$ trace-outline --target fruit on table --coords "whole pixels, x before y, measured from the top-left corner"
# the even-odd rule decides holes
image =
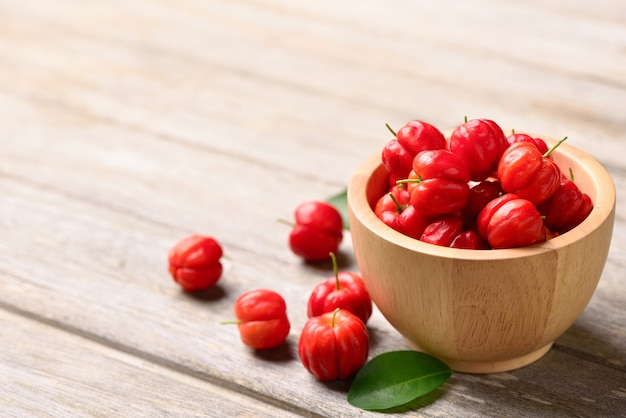
[[[215,285],[220,278],[223,270],[220,260],[223,254],[223,250],[215,238],[208,236],[198,234],[194,234],[184,238],[171,248],[168,255],[168,269],[175,282],[177,282],[185,292],[192,292],[211,287]]]
[[[285,301],[281,295],[271,289],[254,289],[246,292],[239,296],[234,304],[234,310],[237,321],[223,323],[234,323],[238,325],[241,340],[246,346],[258,350],[269,349],[277,347],[285,341],[290,331],[290,323],[287,316],[287,309]]]
[[[331,253],[334,275],[316,286],[313,290],[309,298],[307,306],[308,318],[321,315],[327,312],[331,312],[338,308],[345,309],[357,316],[362,322],[366,324],[372,313],[372,302],[369,294],[362,279],[358,274],[351,272],[338,272],[337,261],[335,255]]]
[[[295,224],[292,229],[289,236],[289,245],[292,251],[297,255],[310,262],[316,262],[328,260],[330,253],[336,253],[343,238],[343,220],[339,211],[333,206],[325,202],[319,201],[311,201],[300,204],[295,210]]]
[[[328,381],[345,379],[356,373],[365,363],[369,354],[369,333],[364,323],[355,315],[344,309],[338,309],[311,318],[305,323],[298,342],[298,353],[303,366],[316,378],[321,381]]]

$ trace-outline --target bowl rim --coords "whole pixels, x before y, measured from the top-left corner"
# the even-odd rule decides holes
[[[377,171],[386,172],[383,166],[380,151],[369,156],[354,172],[347,188],[347,196],[350,218],[355,217],[370,231],[400,247],[432,256],[465,260],[498,260],[514,258],[530,257],[564,247],[580,240],[600,227],[611,215],[615,211],[616,194],[614,182],[605,167],[591,155],[564,141],[553,153],[555,157],[560,156],[574,161],[587,173],[595,191],[594,195],[589,194],[594,204],[593,210],[581,224],[569,231],[540,243],[524,247],[505,249],[476,250],[460,249],[439,246],[423,242],[405,235],[384,224],[375,214],[368,200],[367,191],[371,176]],[[549,147],[557,143],[556,139],[539,134],[516,130],[515,133],[524,133],[543,139]],[[448,137],[450,130],[443,133]]]

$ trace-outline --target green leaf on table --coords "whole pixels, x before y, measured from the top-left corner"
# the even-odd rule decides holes
[[[342,217],[343,223],[343,228],[346,230],[350,230],[348,218],[347,188],[344,190],[330,197],[325,201],[335,207],[340,213]]]
[[[348,393],[348,402],[355,407],[367,410],[383,410],[403,405],[417,398],[427,394],[443,384],[452,374],[451,368],[438,359],[428,354],[416,351],[393,351],[378,355],[364,365],[354,378]]]

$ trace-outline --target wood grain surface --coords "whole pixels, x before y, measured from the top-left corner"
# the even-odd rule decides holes
[[[306,317],[305,305],[312,287],[332,273],[329,265],[306,265],[290,252],[286,242],[289,229],[276,219],[291,219],[294,207],[306,200],[324,199],[344,189],[357,166],[390,138],[385,123],[397,128],[415,117],[449,129],[467,117],[488,117],[505,126],[561,137],[597,158],[610,171],[617,189],[616,220],[609,257],[595,294],[584,313],[539,362],[513,372],[483,375],[456,374],[436,392],[385,415],[420,417],[626,417],[626,247],[626,135],[626,8],[622,0],[580,1],[551,0],[503,1],[294,2],[277,0],[12,1],[0,0],[0,357],[0,415],[9,417],[212,416],[254,416],[365,417],[381,415],[352,407],[345,400],[349,382],[318,383],[300,364],[295,346]],[[232,304],[238,295],[256,286],[277,289],[287,301],[292,330],[284,347],[257,354],[241,345],[236,327],[218,324],[233,317]],[[223,277],[215,288],[192,295],[184,294],[167,275],[166,253],[176,241],[195,231],[218,237],[227,255]],[[371,356],[408,346],[376,310],[369,324],[372,337]],[[341,269],[356,269],[349,234],[341,245]]]

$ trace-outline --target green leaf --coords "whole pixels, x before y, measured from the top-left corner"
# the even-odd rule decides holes
[[[348,402],[355,407],[367,410],[383,410],[403,405],[417,398],[427,394],[443,384],[452,374],[451,368],[438,359],[428,354],[416,351],[394,351],[378,355],[363,366],[354,378],[348,393]]]
[[[346,230],[350,230],[348,218],[347,188],[344,190],[330,197],[325,201],[335,207],[340,213],[342,217],[343,223],[343,228]]]

